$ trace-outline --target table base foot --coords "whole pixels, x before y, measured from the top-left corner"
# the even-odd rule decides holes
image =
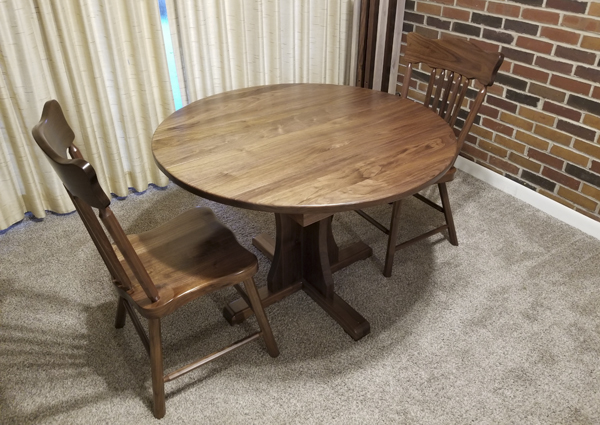
[[[230,325],[233,325],[241,323],[247,318],[254,314],[253,312],[249,307],[244,300],[240,298],[233,301],[223,308],[223,315]],[[284,298],[296,292],[302,288],[302,282],[297,282],[280,291],[273,293],[269,291],[267,287],[260,287],[258,290],[260,298],[264,308],[279,301]]]
[[[362,241],[358,241],[346,246],[342,248],[340,248],[337,261],[331,263],[331,272],[333,273],[344,268],[357,261],[366,259],[372,256],[372,248]]]
[[[260,234],[252,239],[252,245],[256,247],[269,261],[273,261],[275,249],[275,240],[269,235],[264,233]]]
[[[370,323],[364,318],[334,292],[327,295],[308,281],[305,276],[301,284],[297,281],[292,287],[270,294],[265,287],[261,297],[265,306],[277,301],[301,288],[322,308],[355,340],[359,340],[370,332]],[[323,276],[327,276],[348,266],[357,261],[366,259],[372,255],[372,248],[361,241],[352,243],[340,249],[333,239],[332,235],[328,234],[326,245],[329,253],[329,263],[323,271]],[[253,313],[241,299],[233,302],[224,309],[224,316],[231,324],[239,323]],[[273,238],[266,234],[261,234],[252,239],[252,244],[271,261],[273,261],[276,243]]]
[[[334,292],[332,299],[327,299],[316,289],[309,284],[305,283],[301,288],[324,310],[356,341],[370,333],[370,323]]]

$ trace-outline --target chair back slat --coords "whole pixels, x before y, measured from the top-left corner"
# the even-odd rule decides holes
[[[406,98],[408,98],[410,84],[412,77],[413,64],[409,62],[406,67],[405,73],[404,74],[403,83],[401,91],[401,97]],[[431,85],[428,85],[428,91],[430,86]]]
[[[453,111],[457,106],[460,107],[460,105],[456,105],[450,102],[451,97],[451,92],[456,86],[456,80],[460,80],[463,77],[457,74],[456,79],[454,73],[450,71],[447,71],[448,77],[444,84],[443,98],[442,98],[440,106],[439,111],[440,116],[446,119],[446,111]]]
[[[92,208],[98,209],[100,218],[143,290],[150,300],[154,302],[159,299],[158,292],[155,286],[109,206],[110,200],[100,185],[95,170],[82,156],[77,147],[73,144],[74,134],[67,122],[60,106],[56,100],[50,100],[44,106],[41,119],[32,130],[33,137],[38,145],[46,155],[50,163],[62,181],[95,245],[113,277],[117,286],[126,290],[131,289],[132,284],[121,264],[106,233],[95,214]]]
[[[132,287],[130,280],[118,259],[106,234],[94,213],[92,208],[88,204],[69,194],[75,206],[78,213],[107,267],[110,272],[115,284],[119,286],[126,291],[130,290]]]
[[[158,301],[159,297],[158,292],[142,262],[129,241],[120,224],[109,207],[99,210],[99,215],[102,222],[112,237],[116,245],[136,278],[140,284],[145,293],[152,302]]]
[[[461,88],[462,80],[462,76],[458,75],[455,79],[453,75],[452,82],[448,90],[447,95],[444,102],[447,105],[442,116],[446,122],[450,122],[454,113],[456,109],[455,104],[458,94]]]
[[[461,108],[468,112],[457,139],[459,150],[466,138],[484,100],[487,92],[487,88],[493,84],[495,77],[503,61],[503,53],[487,52],[470,42],[459,38],[447,39],[430,39],[415,33],[409,33],[407,37],[407,46],[403,61],[407,64],[401,95],[407,98],[415,65],[421,64],[431,69],[429,79],[425,93],[424,106],[430,108],[448,122],[451,127],[457,125]],[[478,92],[476,98],[467,105],[465,99],[468,89],[476,81],[481,88]]]
[[[460,76],[460,80],[457,80],[456,91],[455,89],[454,96],[457,96],[452,98],[448,101],[453,105],[453,113],[446,117],[446,121],[450,124],[451,127],[454,127],[460,111],[469,86],[469,80],[464,77]]]
[[[443,118],[446,113],[446,109],[448,109],[448,99],[452,85],[454,81],[454,74],[452,71],[448,71],[444,70],[442,73],[444,79],[440,81],[440,91],[441,96],[440,103],[438,109],[438,115]]]
[[[433,89],[435,90],[435,94],[433,98],[428,100],[431,105],[431,107],[436,113],[440,114],[440,109],[442,109],[440,101],[440,97],[443,89],[445,85],[445,74],[446,74],[445,70],[439,70],[435,69],[436,77],[434,80],[434,85]]]
[[[90,205],[75,197],[69,193],[71,199],[77,210],[79,215],[112,276],[115,284],[127,291],[132,288],[131,282],[127,274],[120,263],[104,230],[100,224]],[[84,159],[79,149],[72,143],[67,149],[72,158]]]
[[[436,86],[436,82],[438,78],[437,71],[436,69],[433,69],[430,75],[429,82],[427,86],[427,89],[425,97],[424,104],[427,107],[429,107],[431,103],[432,94],[433,90]],[[410,84],[410,81],[407,82]]]

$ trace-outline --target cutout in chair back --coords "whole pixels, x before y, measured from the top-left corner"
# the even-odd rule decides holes
[[[57,100],[50,100],[44,106],[41,119],[32,130],[33,138],[46,155],[54,169],[71,195],[81,199],[93,207],[98,208],[105,208],[110,204],[110,200],[99,184],[95,170],[88,162],[80,158],[68,158],[67,149],[72,154],[78,150],[73,144],[74,134],[68,123]]]

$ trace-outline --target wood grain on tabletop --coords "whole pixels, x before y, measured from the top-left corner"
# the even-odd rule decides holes
[[[456,138],[450,127],[439,117],[419,104],[386,93],[348,86],[305,84],[287,84],[248,88],[220,94],[197,101],[175,112],[158,127],[153,138],[153,153],[160,168],[179,185],[200,196],[230,205],[257,210],[293,214],[334,212],[354,209],[396,200],[413,193],[430,183],[449,168],[456,154]]]

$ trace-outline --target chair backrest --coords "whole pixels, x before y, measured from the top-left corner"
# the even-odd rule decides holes
[[[424,105],[432,109],[442,117],[453,127],[455,126],[468,89],[472,81],[476,80],[480,86],[477,96],[472,102],[457,140],[459,151],[469,131],[487,94],[487,88],[492,85],[504,58],[502,53],[484,51],[471,42],[459,38],[445,39],[430,39],[415,33],[409,33],[407,37],[407,44],[404,60],[408,65],[404,76],[401,96],[407,99],[409,91],[413,70],[416,64],[425,64],[431,69],[424,100]]]
[[[158,292],[155,286],[109,206],[110,200],[100,185],[95,170],[88,162],[84,160],[80,152],[73,143],[75,136],[66,119],[59,104],[55,99],[45,103],[40,121],[36,124],[32,130],[33,137],[38,145],[46,155],[50,163],[62,181],[92,239],[117,285],[126,291],[131,289],[131,282],[117,257],[105,231],[94,213],[92,207],[98,209],[99,217],[136,278],[151,301],[158,301],[159,297]]]

